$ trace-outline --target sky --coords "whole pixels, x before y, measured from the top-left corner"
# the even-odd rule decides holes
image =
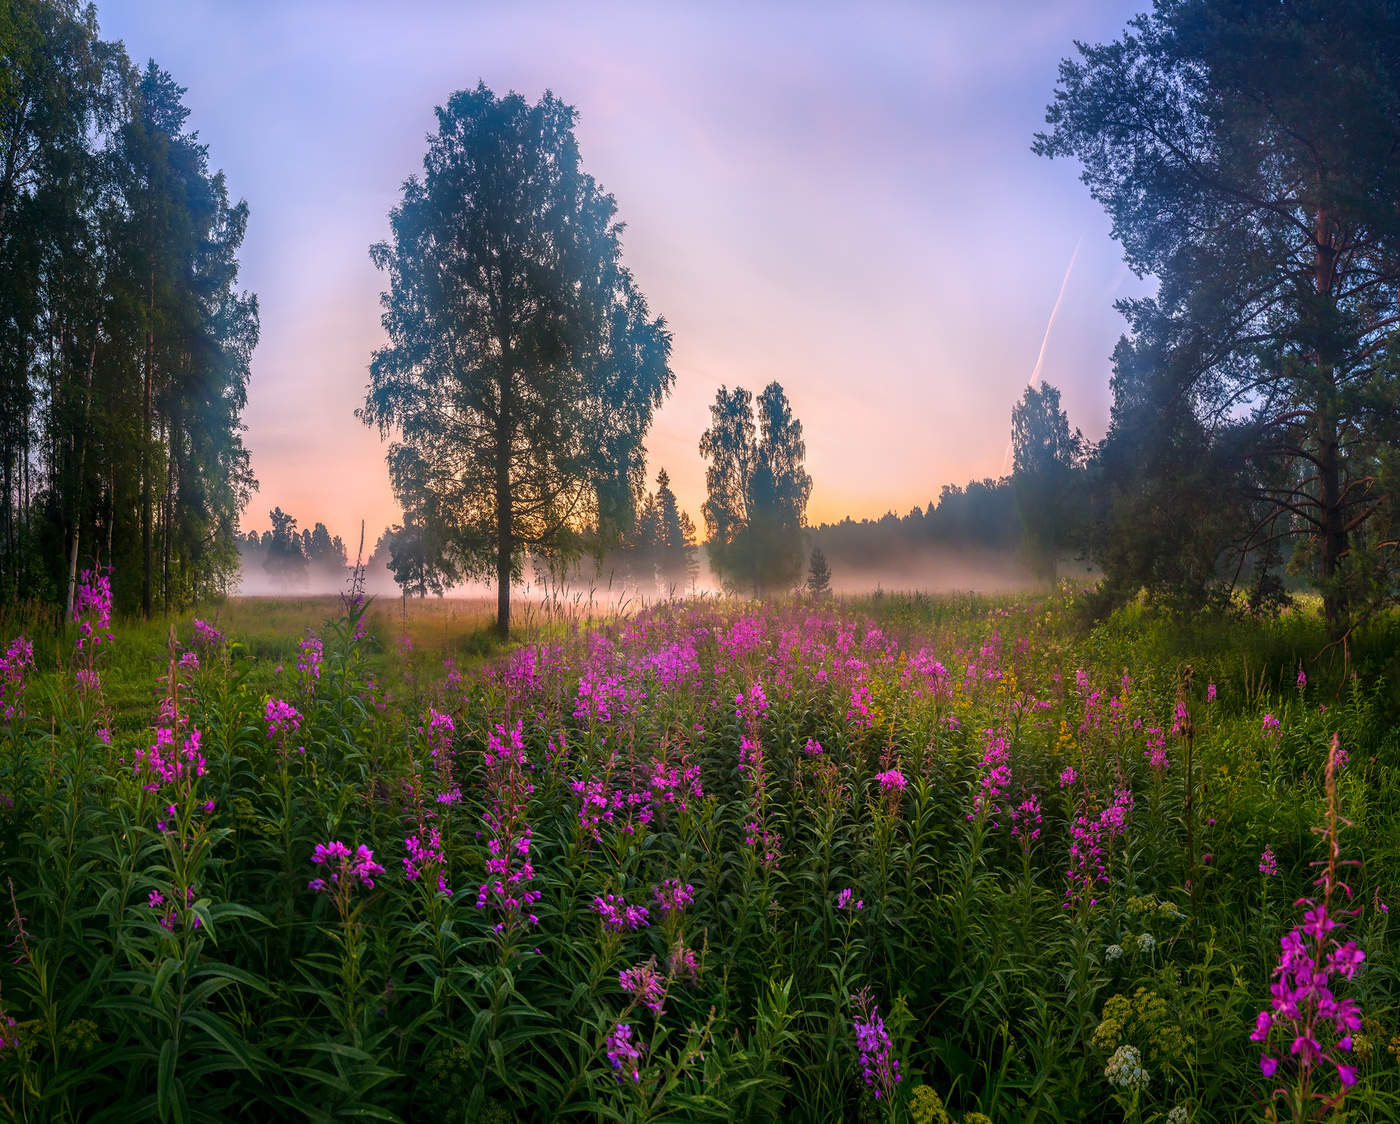
[[[703,536],[704,464],[697,449],[718,386],[782,384],[804,431],[812,488],[809,523],[904,512],[936,499],[942,486],[1006,472],[1011,409],[1035,375],[1059,387],[1071,422],[1097,440],[1108,425],[1110,353],[1124,326],[1112,301],[1150,291],[1126,266],[1074,163],[1039,158],[1029,150],[1072,42],[1113,40],[1147,0],[953,0],[918,4],[377,2],[350,0],[98,0],[102,37],[122,40],[138,65],[153,57],[180,85],[212,165],[251,209],[239,283],[259,296],[261,327],[243,420],[259,489],[243,525],[261,531],[273,506],[344,536],[353,555],[362,518],[370,544],[398,515],[385,468],[386,443],[359,421],[372,351],[384,341],[378,297],[388,282],[369,259],[408,176],[419,172],[436,105],[477,82],[536,101],[546,89],[575,107],[582,165],[617,201],[625,265],[673,333],[674,390],[646,436],[650,478],[663,466]]]

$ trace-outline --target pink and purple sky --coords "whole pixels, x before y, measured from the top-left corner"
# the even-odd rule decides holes
[[[1073,40],[1112,40],[1146,0],[1014,0],[910,4],[733,3],[543,3],[99,0],[102,36],[121,39],[138,65],[152,57],[179,82],[211,162],[251,207],[240,282],[260,297],[262,331],[249,390],[246,439],[261,488],[243,523],[261,531],[273,505],[344,536],[353,551],[361,517],[370,542],[397,517],[378,434],[357,421],[371,352],[382,341],[378,297],[386,281],[368,258],[407,177],[419,171],[435,105],[477,81],[536,100],[546,88],[576,107],[583,165],[617,199],[626,261],[651,304],[673,329],[675,388],[647,439],[651,477],[662,466],[703,535],[704,465],[696,451],[717,386],[782,384],[806,433],[811,523],[905,511],[936,499],[942,485],[1004,472],[1012,407],[1034,372],[1061,389],[1071,421],[1097,440],[1108,423],[1110,352],[1123,327],[1112,300],[1149,290],[1123,266],[1105,217],[1078,180],[1078,166],[1036,158],[1029,149]],[[1064,286],[1049,339],[1045,328]]]

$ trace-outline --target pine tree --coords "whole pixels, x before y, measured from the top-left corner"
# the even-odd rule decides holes
[[[809,572],[806,583],[807,591],[814,597],[820,599],[829,596],[830,592],[831,572],[824,552],[819,548],[814,548],[809,559]]]

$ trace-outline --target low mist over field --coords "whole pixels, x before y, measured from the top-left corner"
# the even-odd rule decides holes
[[[1029,592],[1045,584],[1015,555],[990,551],[929,548],[918,554],[884,560],[868,566],[845,566],[832,572],[831,592],[843,595],[861,595],[879,590],[933,593],[967,592],[990,593]],[[617,570],[578,573],[549,595],[612,605],[628,601],[639,604],[666,598],[696,595],[720,596],[725,590],[708,567],[703,567],[692,586],[644,589],[627,582]],[[255,566],[240,570],[234,595],[242,597],[298,597],[334,595],[347,589],[352,575],[347,569],[342,577],[321,571],[296,580],[275,577]],[[398,598],[404,592],[386,568],[366,570],[365,589],[369,595]],[[440,596],[461,599],[487,599],[496,596],[494,584],[470,581],[447,587]],[[547,596],[540,582],[520,582],[511,587],[525,600],[538,600]]]

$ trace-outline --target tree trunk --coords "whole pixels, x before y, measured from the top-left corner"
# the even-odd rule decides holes
[[[150,275],[148,295],[148,317],[146,335],[146,358],[144,374],[144,421],[141,443],[141,523],[142,545],[142,605],[143,619],[149,619],[152,612],[152,501],[150,481],[150,457],[154,347],[153,319],[154,311],[154,272],[152,267]]]
[[[72,530],[68,575],[65,620],[71,620],[73,614],[83,506],[83,490],[92,387],[98,338],[94,334],[87,373],[82,424],[78,437],[79,443],[74,496]]]
[[[508,405],[508,380],[502,380],[500,431],[498,438],[496,462],[497,572],[498,613],[496,627],[498,636],[504,641],[509,638],[511,563],[514,533],[509,474],[511,444]]]
[[[1335,581],[1338,566],[1348,546],[1343,507],[1338,426],[1330,393],[1329,400],[1319,405],[1316,417],[1316,431],[1321,531],[1321,568],[1324,614],[1330,641],[1337,642],[1346,635],[1349,613],[1348,595]],[[1315,287],[1318,297],[1330,295],[1335,276],[1336,251],[1332,239],[1330,214],[1320,207],[1316,216],[1315,243]],[[1321,370],[1328,358],[1318,353],[1313,359]]]
[[[115,468],[109,468],[108,495],[108,510],[106,530],[106,556],[110,566],[113,556],[113,539],[115,520]]]
[[[1330,641],[1339,641],[1346,633],[1348,616],[1348,599],[1344,590],[1338,587],[1335,580],[1339,563],[1348,548],[1341,498],[1341,479],[1338,442],[1335,421],[1326,410],[1319,411],[1316,438],[1318,446],[1318,472],[1320,481],[1321,547],[1321,571],[1324,613]]]
[[[164,614],[168,617],[171,611],[171,558],[176,482],[176,421],[173,416],[167,427],[166,441],[167,459],[166,490],[164,509],[164,531],[162,543],[162,589]]]
[[[27,557],[31,500],[31,416],[30,403],[26,400],[23,411],[23,418],[20,481],[21,497],[18,545],[19,562],[17,568],[16,597],[21,600],[27,592],[26,580],[28,565]]]

